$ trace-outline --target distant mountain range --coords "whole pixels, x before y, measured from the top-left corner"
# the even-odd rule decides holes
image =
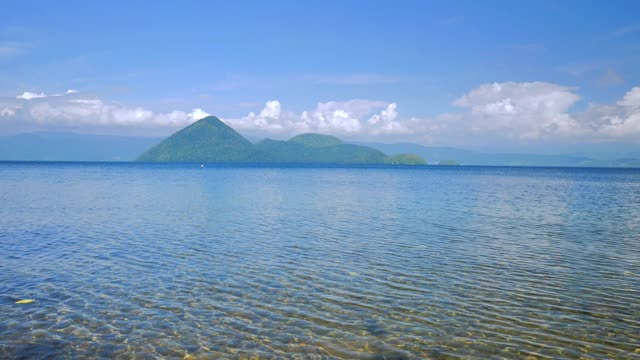
[[[111,136],[68,133],[46,133],[30,133],[4,137],[0,137],[0,160],[27,161],[132,161],[149,147],[159,142],[162,138],[152,137]]]
[[[254,144],[249,141],[230,127],[214,116],[209,116],[194,123],[179,131],[152,147],[140,156],[136,161],[153,162],[203,162],[226,163],[290,163],[305,164],[309,163],[340,164],[395,164],[410,165],[427,164],[424,160],[415,154],[405,154],[401,156],[389,157],[382,152],[367,146],[350,144],[345,143],[336,137],[318,134],[302,134],[285,141],[266,139]]]
[[[358,142],[353,144],[368,147],[378,152],[366,152],[378,158],[380,153],[393,155],[411,153],[427,160],[431,164],[459,163],[465,165],[526,166],[563,166],[626,167],[640,167],[640,145],[622,144],[602,144],[579,148],[567,148],[565,154],[552,155],[509,153],[490,153],[450,147],[434,147],[408,143],[387,144],[371,142]],[[31,161],[133,161],[152,146],[164,141],[159,137],[140,137],[95,135],[68,133],[48,133],[40,132],[0,137],[0,160]],[[317,140],[323,145],[349,145],[336,138],[323,135],[295,137],[287,141],[263,140],[253,144],[240,135],[232,131],[243,139],[232,136],[246,148],[253,146],[267,150],[263,154],[271,154],[279,153],[283,156],[302,151],[298,145],[301,141],[308,146],[313,146]],[[262,158],[255,157],[255,161],[274,162],[262,154]]]
[[[431,164],[437,164],[441,162],[455,161],[463,165],[515,166],[544,166],[595,167],[640,167],[640,156],[635,157],[633,152],[624,157],[616,158],[593,158],[578,154],[556,155],[523,154],[515,153],[490,153],[447,147],[430,147],[409,143],[383,144],[382,143],[359,143],[390,154],[409,152],[422,156]]]
[[[508,153],[488,153],[449,147],[431,147],[410,143],[402,143],[388,144],[363,142],[358,144],[369,146],[390,154],[410,152],[422,156],[431,164],[453,161],[463,165],[511,166],[548,166],[571,167],[640,167],[640,153],[630,153],[620,158],[594,158],[581,155],[570,154],[566,155],[551,155]]]

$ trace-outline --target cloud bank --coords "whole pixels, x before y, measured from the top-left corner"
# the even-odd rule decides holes
[[[633,87],[620,99],[612,104],[589,104],[584,111],[575,112],[571,110],[581,99],[576,88],[543,82],[506,82],[480,85],[453,101],[454,111],[426,118],[401,117],[398,103],[360,99],[341,102],[332,101],[318,103],[315,108],[300,112],[289,111],[277,100],[267,101],[262,110],[239,117],[221,119],[240,132],[254,135],[283,138],[305,132],[316,132],[341,136],[350,139],[365,139],[383,141],[413,141],[423,143],[462,144],[500,141],[525,142],[554,140],[561,141],[640,141],[640,87]],[[208,115],[207,111],[197,108],[189,112],[180,110],[160,113],[144,108],[106,102],[100,99],[70,90],[62,94],[49,95],[37,92],[26,92],[11,98],[0,98],[0,124],[37,129],[58,128],[83,129],[119,129],[121,133],[130,133],[135,130],[167,134]]]
[[[345,102],[332,102],[319,103],[315,109],[298,113],[283,111],[280,102],[276,100],[268,101],[258,114],[251,112],[245,117],[233,119],[233,118],[223,120],[240,131],[273,134],[283,134],[288,135],[309,132],[315,132],[339,135],[376,135],[407,134],[411,130],[396,120],[397,114],[395,103],[357,99]]]
[[[621,100],[612,105],[591,104],[586,111],[571,113],[571,109],[580,99],[575,88],[544,82],[506,82],[481,85],[452,102],[460,110],[427,118],[403,118],[399,116],[397,103],[363,100],[319,103],[315,109],[299,113],[285,112],[277,99],[267,102],[263,110],[256,114],[252,112],[245,117],[225,120],[230,125],[242,131],[266,134],[292,134],[304,132],[318,132],[347,136],[351,138],[384,139],[396,141],[408,140],[429,143],[442,139],[459,142],[473,142],[477,139],[505,140],[514,142],[544,140],[618,141],[636,141],[640,140],[640,87],[635,87],[628,91]]]
[[[189,112],[177,110],[165,113],[158,113],[142,107],[131,107],[116,103],[108,103],[100,99],[82,94],[75,90],[68,90],[64,93],[50,95],[40,92],[24,92],[13,99],[7,98],[0,98],[0,123],[9,124],[22,130],[89,129],[110,129],[119,128],[125,132],[132,129],[151,130],[157,129],[168,130],[180,128],[209,115],[204,110],[197,108]]]

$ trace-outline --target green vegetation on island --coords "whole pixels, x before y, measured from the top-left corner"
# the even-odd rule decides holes
[[[265,139],[255,145],[256,151],[252,158],[252,162],[265,163],[322,163],[345,164],[382,164],[386,163],[387,156],[383,153],[377,150],[363,146],[341,143],[334,145],[319,146],[315,145],[308,145],[290,140],[286,141],[281,141],[269,139]]]
[[[287,141],[297,143],[312,147],[325,147],[335,145],[339,145],[344,143],[343,141],[336,137],[328,135],[317,134],[311,133],[306,133],[295,136]]]
[[[302,134],[285,141],[266,139],[254,144],[248,141],[244,137],[215,117],[209,116],[198,121],[172,135],[143,153],[137,160],[148,162],[200,162],[239,163],[284,163],[307,164],[381,164],[422,165],[427,163],[419,155],[405,154],[389,157],[382,152],[367,146],[348,144],[335,137],[317,134]]]
[[[438,162],[439,167],[440,166],[457,166],[461,165],[461,164],[454,160],[442,160]]]
[[[177,132],[145,152],[136,160],[152,162],[244,162],[251,158],[255,151],[254,145],[234,130],[215,117],[210,116],[202,119]]]
[[[408,153],[406,154],[400,154],[389,157],[389,160],[391,164],[414,165],[427,165],[427,162],[420,156],[413,154]]]
[[[355,143],[390,155],[412,153],[429,160],[431,165],[438,165],[440,159],[453,159],[460,164],[480,166],[532,166],[640,168],[640,144],[591,144],[569,149],[571,153],[552,155],[517,153],[486,153],[456,148],[427,146],[409,143],[386,144],[382,143]],[[141,154],[163,139],[158,137],[105,135],[49,132],[35,132],[4,136],[0,136],[0,161],[132,161],[139,158]],[[325,135],[311,134],[303,134],[288,140],[306,145],[335,145],[340,139]],[[157,152],[154,157],[159,158]],[[258,145],[251,144],[254,148]]]

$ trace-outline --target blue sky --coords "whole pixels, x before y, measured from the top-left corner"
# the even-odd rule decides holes
[[[197,114],[214,114],[248,134],[279,138],[304,130],[333,133],[346,138],[478,146],[503,141],[515,147],[524,143],[634,141],[640,137],[636,98],[640,99],[640,52],[640,3],[636,1],[589,2],[585,1],[477,2],[378,1],[174,2],[81,2],[6,2],[0,27],[0,117],[3,133],[37,130],[47,130],[154,135],[168,133],[198,118]],[[44,96],[16,98],[26,92]],[[61,97],[68,89],[77,91]]]

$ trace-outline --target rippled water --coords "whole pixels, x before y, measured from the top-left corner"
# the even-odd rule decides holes
[[[640,358],[640,170],[603,169],[483,168],[475,167],[437,168],[244,167],[222,166],[118,164],[0,163],[0,358],[258,358],[347,359],[564,358]],[[14,304],[19,299],[35,299],[34,304]]]

